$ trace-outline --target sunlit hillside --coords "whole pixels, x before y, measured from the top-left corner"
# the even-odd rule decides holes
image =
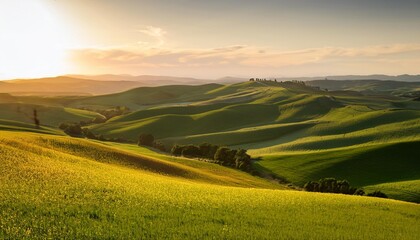
[[[396,238],[413,239],[420,234],[418,227],[420,210],[418,205],[396,201],[365,197],[310,193],[285,190],[271,190],[275,185],[233,170],[227,170],[222,167],[206,170],[204,164],[199,169],[195,169],[179,162],[158,159],[124,151],[98,143],[64,137],[41,135],[28,133],[1,132],[0,139],[1,162],[0,175],[0,224],[0,238],[164,238],[168,239],[191,238],[277,238],[281,239],[300,238],[332,239],[336,238],[353,239],[355,232],[358,237],[373,239]],[[350,215],[353,221],[347,221]]]

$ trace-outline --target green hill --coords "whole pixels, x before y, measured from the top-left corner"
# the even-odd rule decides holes
[[[165,86],[157,87],[143,87],[130,90],[125,92],[107,95],[83,98],[76,101],[71,104],[72,106],[81,107],[92,107],[97,108],[113,106],[126,106],[132,109],[147,108],[154,105],[165,104],[187,104],[192,101],[204,100],[211,98],[204,95],[208,92],[222,86],[217,84],[209,84],[205,85],[196,86],[182,85]]]
[[[192,160],[180,159],[176,162],[143,155],[147,150],[136,152],[121,149],[126,147],[109,146],[75,138],[26,133],[0,132],[1,167],[0,172],[0,238],[24,239],[67,238],[77,239],[100,238],[204,239],[208,238],[229,239],[247,239],[251,238],[266,239],[413,239],[420,235],[419,224],[420,207],[416,204],[376,198],[267,189],[275,185],[234,170],[220,167],[214,164],[200,163],[201,168],[194,168],[183,163]],[[206,170],[206,165],[211,166],[211,170]]]
[[[100,115],[98,113],[82,110],[55,106],[34,104],[24,103],[0,103],[0,119],[4,120],[15,121],[29,124],[33,123],[33,111],[37,109],[37,114],[39,119],[42,126],[57,128],[60,123],[65,122],[75,122],[91,120]]]
[[[420,82],[414,82],[394,81],[388,80],[386,81],[370,79],[365,79],[363,80],[314,80],[306,82],[308,85],[320,87],[320,88],[332,90],[353,91],[361,92],[367,94],[388,94],[398,96],[402,96],[411,97],[420,96]]]
[[[175,144],[198,144],[206,142],[233,147],[249,149],[253,157],[263,159],[257,165],[282,177],[295,184],[301,186],[307,181],[325,177],[345,178],[362,187],[390,183],[394,181],[418,180],[419,176],[410,176],[409,172],[401,171],[399,179],[378,178],[379,170],[360,173],[359,169],[349,172],[319,171],[309,168],[308,172],[312,171],[313,175],[306,175],[300,172],[304,166],[310,166],[309,160],[313,157],[318,156],[317,164],[323,167],[329,166],[328,161],[334,157],[334,152],[342,152],[347,162],[353,166],[364,166],[362,160],[353,157],[359,156],[352,149],[358,149],[358,154],[367,153],[370,147],[402,142],[416,145],[420,135],[420,102],[389,95],[365,95],[355,92],[334,92],[324,91],[296,82],[247,82],[223,86],[215,85],[194,86],[199,90],[183,93],[180,86],[166,86],[165,92],[179,92],[175,97],[165,98],[159,97],[153,100],[146,96],[135,98],[140,109],[130,114],[112,119],[108,122],[90,127],[93,132],[111,137],[121,137],[135,141],[140,133],[151,133],[169,148]],[[411,152],[405,155],[406,148],[391,148],[389,156],[403,155],[411,158],[400,161],[406,161],[407,167],[420,172],[418,162],[411,159],[416,153]],[[141,88],[120,94],[116,97],[132,102],[136,93],[147,90]],[[377,154],[368,159],[362,158],[367,164],[378,165],[381,158],[379,149]],[[391,169],[398,164],[399,158],[386,159],[389,164],[384,165]],[[153,88],[149,93],[161,92],[162,88]],[[303,175],[298,177],[289,174],[289,170]],[[283,165],[285,155],[289,165]],[[398,199],[407,199],[393,194]],[[365,181],[372,178],[372,184]]]

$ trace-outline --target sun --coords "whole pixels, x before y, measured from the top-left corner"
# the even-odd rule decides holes
[[[66,49],[68,41],[66,29],[60,23],[59,19],[43,0],[15,1],[6,1],[2,0],[0,3],[0,79],[13,78],[28,78],[58,75],[66,72]]]

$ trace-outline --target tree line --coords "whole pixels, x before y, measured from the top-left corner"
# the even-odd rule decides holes
[[[324,178],[317,181],[311,181],[307,182],[304,186],[305,191],[313,192],[332,193],[338,193],[352,195],[356,195],[363,196],[363,195],[375,197],[387,198],[387,195],[379,191],[375,191],[371,193],[366,194],[364,190],[360,188],[356,188],[351,186],[347,180],[338,180],[334,178]]]
[[[181,156],[191,158],[199,158],[208,160],[211,162],[245,171],[251,171],[251,157],[247,153],[246,149],[231,149],[229,148],[207,143],[205,143],[198,145],[176,145],[171,148],[171,153],[176,156]]]

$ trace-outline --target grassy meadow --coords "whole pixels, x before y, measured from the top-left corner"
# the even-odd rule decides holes
[[[338,239],[415,239],[419,235],[420,207],[416,204],[376,198],[303,192],[273,189],[276,185],[240,172],[232,177],[236,182],[224,178],[227,171],[237,172],[232,169],[214,168],[209,172],[183,164],[186,160],[173,161],[144,156],[149,150],[145,149],[126,151],[127,146],[115,147],[80,139],[58,136],[2,131],[0,137],[2,164],[0,171],[0,238],[29,238],[33,239],[56,238],[140,238],[163,239],[197,238],[260,239]]]

